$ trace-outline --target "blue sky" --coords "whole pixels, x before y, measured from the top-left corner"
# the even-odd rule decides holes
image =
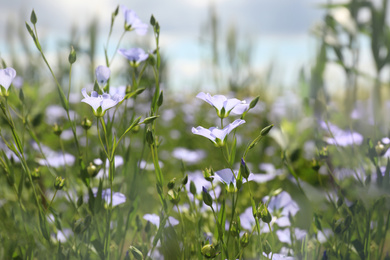
[[[221,36],[232,25],[234,25],[242,39],[251,38],[254,49],[252,61],[255,68],[261,75],[271,62],[276,63],[283,76],[280,83],[293,84],[297,77],[297,73],[301,66],[307,66],[314,57],[315,49],[315,42],[309,34],[309,30],[314,24],[322,19],[323,11],[316,6],[324,1],[316,0],[279,0],[275,1],[265,0],[152,0],[122,1],[94,0],[74,0],[60,1],[38,0],[16,0],[10,1],[0,0],[0,39],[0,53],[3,57],[7,58],[7,44],[5,40],[6,22],[11,19],[23,26],[24,21],[29,20],[30,11],[34,8],[38,16],[38,27],[41,35],[40,39],[55,42],[59,39],[68,39],[71,25],[76,24],[80,30],[86,30],[88,24],[94,17],[98,19],[101,44],[98,50],[102,64],[102,45],[108,33],[111,13],[117,5],[123,4],[136,11],[143,21],[148,22],[151,14],[155,15],[161,26],[161,43],[162,51],[167,57],[170,63],[170,80],[168,84],[174,88],[189,86],[203,74],[200,59],[208,52],[199,43],[204,34],[201,30],[201,26],[207,20],[210,3],[214,5],[221,20]],[[113,44],[122,30],[123,19],[120,14],[114,30]],[[129,48],[134,42],[136,35],[132,33],[126,37],[121,47]],[[140,41],[152,41],[151,32]],[[203,79],[200,84],[206,86],[211,84],[207,79]]]

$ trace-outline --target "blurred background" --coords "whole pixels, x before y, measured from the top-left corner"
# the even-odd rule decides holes
[[[24,25],[33,8],[37,14],[40,39],[52,60],[60,48],[67,54],[71,45],[79,46],[81,50],[90,48],[92,28],[96,38],[94,53],[95,65],[104,63],[103,47],[107,37],[112,13],[118,5],[122,4],[136,11],[143,21],[148,22],[152,13],[161,25],[161,42],[162,52],[167,61],[167,87],[176,90],[211,90],[225,87],[229,83],[216,79],[216,74],[231,74],[223,78],[233,84],[240,84],[250,75],[243,75],[243,71],[258,78],[269,79],[273,86],[294,87],[298,81],[301,68],[308,70],[315,61],[315,56],[318,45],[318,38],[312,31],[323,19],[327,11],[322,6],[327,3],[339,3],[344,1],[304,0],[282,0],[278,1],[256,0],[235,1],[229,0],[203,0],[163,1],[153,0],[137,1],[71,0],[67,1],[23,0],[6,1],[2,0],[0,6],[0,54],[3,59],[9,59],[13,52],[20,53],[27,47],[22,44],[32,47],[33,43],[29,38],[25,44],[19,39],[29,37]],[[342,86],[345,78],[341,68],[330,64],[324,73],[333,89]],[[374,71],[372,59],[369,54],[369,41],[363,37],[358,39],[362,54],[359,61],[359,66],[363,66],[370,73]],[[126,35],[121,47],[147,46],[152,43],[151,29],[147,36],[141,37],[134,34]],[[110,48],[112,52],[123,30],[123,18],[120,14],[114,27]],[[359,13],[359,19],[369,19],[368,10]],[[348,13],[339,13],[339,19],[348,21]],[[219,63],[217,71],[207,66]],[[76,71],[84,70],[79,60]],[[235,67],[241,70],[238,74],[233,72]],[[79,80],[84,73],[74,77]],[[117,61],[114,66],[121,66]],[[78,52],[79,59],[83,56]]]

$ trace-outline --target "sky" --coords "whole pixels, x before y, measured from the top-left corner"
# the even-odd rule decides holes
[[[204,45],[200,45],[200,39],[208,41],[202,28],[208,18],[210,4],[214,5],[220,20],[222,36],[230,26],[234,25],[242,41],[248,38],[252,40],[254,49],[252,59],[254,68],[262,74],[271,63],[277,64],[278,69],[283,76],[279,79],[280,83],[288,85],[296,82],[299,70],[303,65],[307,66],[314,59],[315,51],[315,40],[309,33],[312,26],[323,18],[324,12],[317,6],[325,1],[318,0],[279,0],[275,1],[265,0],[136,0],[130,1],[96,0],[69,0],[65,1],[43,0],[0,0],[0,55],[7,57],[8,48],[6,39],[7,21],[11,20],[24,27],[24,21],[28,21],[32,8],[38,16],[38,29],[41,39],[54,42],[68,39],[71,25],[77,25],[81,31],[85,31],[92,18],[97,18],[99,25],[100,47],[97,51],[103,65],[103,43],[107,37],[112,12],[117,6],[122,4],[135,11],[144,22],[148,22],[152,13],[159,22],[161,29],[161,51],[167,58],[169,62],[169,84],[172,88],[177,89],[189,86],[202,75],[202,64],[201,60],[207,52]],[[115,25],[112,44],[113,45],[123,29],[123,16],[119,14],[118,21]],[[133,47],[135,34],[125,36],[122,47],[127,48]],[[152,34],[150,29],[148,35],[139,41],[152,41]],[[201,83],[205,88],[211,84],[206,78]]]

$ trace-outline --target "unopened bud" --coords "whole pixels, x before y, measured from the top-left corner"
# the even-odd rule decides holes
[[[39,168],[35,168],[31,173],[32,179],[34,180],[38,180],[41,176],[40,168],[38,167]]]
[[[261,204],[258,209],[257,212],[257,217],[261,219],[264,222],[268,224],[271,222],[272,218],[272,216],[268,210],[265,204]]]
[[[212,182],[213,182],[214,178],[213,180],[214,172],[212,168],[206,168],[203,172],[204,177],[207,181]]]
[[[196,191],[197,193],[196,187],[193,181],[190,181],[190,190],[191,194],[196,195]]]
[[[220,252],[217,252],[216,248],[211,244],[207,244],[203,246],[201,250],[202,255],[206,257],[207,258],[214,258],[219,255]]]
[[[385,147],[379,140],[376,146],[375,145],[375,150],[378,156],[381,156],[385,154],[383,153],[385,153],[387,149],[385,149]]]
[[[56,190],[60,190],[64,187],[65,183],[65,179],[59,176],[60,177],[56,177],[54,184],[54,186]]]
[[[37,22],[37,18],[34,10],[32,10],[30,18],[31,23],[35,25]]]
[[[248,246],[249,242],[249,236],[248,232],[245,232],[242,236],[240,240],[240,244],[242,248],[243,247],[244,248]]]
[[[60,136],[63,130],[61,126],[60,126],[55,123],[52,128],[55,135]]]
[[[179,203],[180,199],[179,193],[174,190],[175,189],[170,189],[168,192],[168,198],[172,204],[177,205]]]
[[[188,175],[184,175],[186,176],[182,179],[182,185],[186,185],[188,182]]]
[[[271,124],[273,125],[270,125],[262,129],[260,133],[261,136],[266,136],[273,127],[275,125]]]
[[[76,58],[76,53],[73,47],[74,46],[71,46],[71,50],[68,58],[69,63],[72,64],[75,62],[77,57]]]
[[[262,248],[263,246],[263,252],[267,255],[271,253],[272,252],[272,248],[268,241],[269,240],[265,240],[263,243]]]
[[[89,176],[94,177],[98,174],[99,170],[98,172],[98,167],[91,162],[90,162],[89,166],[87,168],[87,172]]]
[[[176,178],[171,179],[168,183],[167,186],[169,190],[174,188],[175,184]]]
[[[130,245],[129,250],[132,254],[136,260],[143,260],[144,258],[142,252],[140,250],[133,246],[131,246]]]
[[[203,201],[207,206],[212,207],[212,198],[210,194],[209,194],[207,190],[203,185],[202,189],[202,193]]]
[[[250,171],[246,163],[242,157],[241,161],[240,168],[239,170],[243,178],[248,179],[250,172]]]

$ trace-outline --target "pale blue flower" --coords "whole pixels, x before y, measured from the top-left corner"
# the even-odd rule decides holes
[[[122,204],[126,202],[126,196],[123,194],[119,192],[113,192],[112,197],[112,206],[114,207],[118,205]],[[102,190],[102,197],[108,205],[111,203],[111,189],[107,188],[109,189]],[[97,188],[93,188],[92,191],[93,194],[96,198],[98,190]]]
[[[115,106],[124,99],[124,97],[117,94],[111,97],[111,95],[106,93],[104,93],[100,95],[95,91],[91,91],[91,96],[88,96],[88,95],[85,88],[82,88],[82,93],[84,97],[81,101],[88,104],[93,108],[95,116],[100,117],[104,115],[106,110],[107,110]]]
[[[296,214],[299,210],[300,209],[298,205],[291,197],[286,191],[282,191],[281,193],[276,196],[272,197],[269,202],[267,207],[271,214],[278,218],[274,221],[278,226],[283,227],[291,225],[289,218],[289,215],[293,216],[297,215]],[[263,198],[263,202],[265,203],[268,201],[269,197],[267,196]]]
[[[158,228],[159,228],[160,221],[160,217],[158,215],[154,214],[146,214],[142,217],[146,220],[153,224]],[[173,217],[171,215],[169,218],[168,216],[167,224],[166,222],[165,227],[168,227],[170,225],[175,226],[179,224],[179,221]]]
[[[192,127],[192,133],[195,134],[203,136],[209,139],[214,143],[219,146],[223,146],[226,136],[234,129],[240,125],[245,123],[245,120],[239,119],[236,120],[222,129],[221,129],[214,127],[209,128],[211,129],[206,129],[200,126],[196,128]]]
[[[206,152],[202,150],[198,149],[199,150],[190,150],[182,147],[178,147],[173,150],[172,154],[175,158],[183,161],[187,163],[188,164],[194,164],[198,162],[203,159],[206,155]]]
[[[290,246],[291,244],[291,237],[290,228],[287,228],[283,230],[277,230],[276,233],[278,237],[280,242],[289,244]],[[298,240],[301,240],[307,236],[307,232],[308,231],[297,228],[295,228],[293,229],[294,233],[294,237]]]
[[[5,69],[0,69],[0,86],[1,86],[5,89],[5,93],[3,93],[1,94],[8,95],[8,90],[12,82],[16,75],[16,70],[11,67],[9,67]]]
[[[95,71],[95,75],[98,83],[100,87],[104,87],[106,85],[111,73],[110,69],[108,67],[101,65],[97,67]]]
[[[212,96],[208,93],[200,92],[196,97],[205,101],[214,107],[217,111],[218,116],[222,118],[223,118],[227,117],[230,113],[230,112],[237,115],[241,115],[246,111],[249,109],[249,104],[246,104],[246,101],[242,101],[235,98],[229,99],[222,95],[216,95]],[[224,111],[221,110],[223,109]]]
[[[135,12],[135,11],[132,10],[123,5],[121,5],[121,10],[122,8],[125,19],[126,27],[130,26],[129,30],[135,30],[137,34],[141,35],[145,35],[147,33],[148,25],[148,24],[142,22]]]
[[[126,49],[122,48],[118,50],[118,53],[122,55],[130,61],[133,65],[137,65],[141,62],[146,60],[149,56],[150,55],[143,50],[144,49],[138,48],[134,48]]]

